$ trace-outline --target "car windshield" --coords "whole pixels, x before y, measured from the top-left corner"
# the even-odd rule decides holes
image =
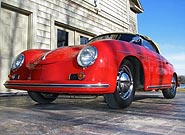
[[[137,36],[136,35],[130,34],[124,34],[118,33],[115,33],[111,34],[106,34],[95,37],[90,40],[89,43],[99,40],[108,39],[113,39],[118,40],[125,41],[129,42],[132,41],[133,37]]]

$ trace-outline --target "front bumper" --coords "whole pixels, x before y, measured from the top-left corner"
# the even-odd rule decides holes
[[[92,84],[92,83],[79,84],[75,83],[71,84],[62,83],[55,83],[39,81],[27,80],[12,80],[8,81],[3,85],[7,88],[12,89],[16,89],[30,91],[47,92],[54,93],[77,94],[103,94],[110,93],[110,85],[106,83],[96,83]]]

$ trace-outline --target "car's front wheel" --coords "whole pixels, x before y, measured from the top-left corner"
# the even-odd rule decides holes
[[[108,94],[104,95],[105,100],[109,107],[115,109],[121,108],[125,108],[129,106],[132,102],[134,97],[135,91],[134,87],[133,72],[133,67],[130,61],[126,60],[121,64],[117,77],[117,84],[115,92],[112,94]]]
[[[177,79],[175,75],[172,77],[172,84],[171,88],[169,88],[162,90],[163,96],[167,99],[171,99],[175,97],[176,93],[177,83]]]
[[[53,93],[49,93],[41,92],[28,91],[28,94],[31,98],[33,100],[36,102],[43,104],[51,103],[52,102],[57,99],[58,95],[58,94]]]

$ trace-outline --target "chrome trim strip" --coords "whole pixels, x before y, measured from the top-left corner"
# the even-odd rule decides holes
[[[168,85],[161,85],[151,86],[146,87],[148,88],[160,88],[167,87],[171,87],[173,85],[170,84],[166,84]]]
[[[22,87],[44,87],[59,88],[105,88],[109,87],[109,84],[30,84],[14,83],[6,83],[3,85],[7,86],[11,86]]]

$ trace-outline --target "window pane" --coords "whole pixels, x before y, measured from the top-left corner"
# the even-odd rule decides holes
[[[57,47],[69,46],[68,45],[68,32],[58,29],[57,30]]]
[[[121,34],[119,38],[117,39],[128,42],[132,41],[134,37],[138,37],[137,36],[130,34]]]
[[[93,38],[88,42],[90,43],[98,40],[107,39],[117,39],[118,35],[119,34],[104,34]]]
[[[152,51],[157,52],[156,50],[148,41],[144,40],[143,41],[142,45],[146,48]]]
[[[82,36],[80,36],[80,44],[87,44],[89,39],[89,38]]]

